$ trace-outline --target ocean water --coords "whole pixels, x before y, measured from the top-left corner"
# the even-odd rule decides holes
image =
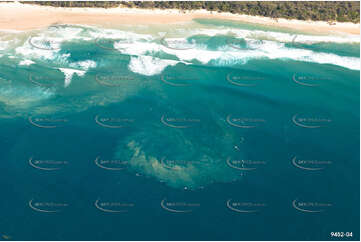
[[[228,21],[198,19],[188,24],[119,26],[112,28],[77,25],[56,25],[43,29],[25,32],[0,31],[0,184],[1,188],[0,213],[0,240],[328,240],[332,239],[359,240],[360,121],[360,47],[359,36],[334,34],[307,33]]]

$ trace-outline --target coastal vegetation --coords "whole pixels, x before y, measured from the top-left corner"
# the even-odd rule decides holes
[[[22,2],[25,3],[36,4],[59,7],[96,7],[109,8],[122,6],[131,8],[162,9],[172,9],[189,10],[202,9],[217,12],[228,12],[238,14],[244,14],[249,15],[270,17],[275,19],[280,18],[304,20],[323,21],[328,21],[331,25],[333,21],[342,22],[349,22],[360,23],[360,2],[356,1],[269,1],[265,2],[255,1],[175,1],[90,1],[37,1],[35,2]]]

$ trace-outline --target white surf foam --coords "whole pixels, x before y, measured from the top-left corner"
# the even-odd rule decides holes
[[[9,46],[9,42],[7,41],[0,41],[0,50],[4,50]]]
[[[131,57],[130,63],[129,63],[128,67],[132,72],[137,73],[148,76],[159,74],[168,66],[173,66],[180,62],[178,61],[161,59],[150,56],[139,56],[137,57]]]
[[[30,37],[23,45],[16,48],[15,50],[16,54],[20,55],[25,57],[32,58],[47,60],[52,60],[56,58],[56,55],[58,51],[59,53],[59,49],[48,50],[36,48],[28,42],[32,40],[31,39]]]
[[[249,30],[234,28],[224,28],[226,27],[211,29],[207,28],[192,30],[177,29],[172,31],[187,37],[198,34],[202,34],[210,36],[221,35],[232,35],[236,37],[245,39],[252,49],[238,50],[229,46],[222,46],[215,50],[210,50],[204,45],[196,44],[193,49],[178,50],[165,47],[159,43],[159,33],[153,36],[149,34],[141,34],[130,31],[117,30],[113,29],[104,29],[93,27],[73,26],[62,26],[50,28],[36,37],[43,38],[52,40],[54,49],[50,50],[46,50],[35,48],[27,42],[23,45],[14,49],[16,53],[28,59],[38,58],[53,61],[57,64],[74,69],[86,70],[96,67],[96,63],[93,61],[81,62],[76,64],[68,63],[69,54],[65,54],[59,55],[59,50],[55,47],[59,47],[63,41],[75,39],[88,40],[94,40],[98,38],[114,39],[114,47],[122,54],[132,55],[129,65],[130,70],[143,75],[153,75],[158,74],[163,71],[166,66],[175,65],[177,61],[159,59],[160,54],[165,53],[173,56],[180,61],[189,63],[195,60],[204,64],[229,65],[244,63],[251,59],[259,58],[280,59],[291,59],[299,61],[311,62],[323,64],[332,64],[355,70],[360,70],[359,64],[360,58],[340,56],[329,53],[314,52],[310,50],[290,48],[285,47],[284,43],[292,42],[309,43],[331,42],[338,43],[359,43],[359,36],[351,35],[312,35],[287,33],[270,31],[256,30]],[[66,86],[70,85],[72,74],[66,74]],[[176,38],[180,42],[186,38]],[[2,47],[0,42],[0,50]]]
[[[105,29],[93,27],[90,29],[94,30],[88,32],[89,36],[90,36],[95,39],[96,38],[118,39],[125,40],[145,40],[149,41],[155,38],[152,35],[148,34],[139,34],[135,32],[126,31],[114,29]]]
[[[335,54],[328,53],[316,52],[310,50],[294,48],[287,48],[284,43],[266,40],[260,41],[248,40],[249,49],[240,50],[228,45],[219,47],[217,50],[210,50],[204,45],[196,45],[195,48],[183,50],[170,49],[160,44],[154,43],[148,43],[138,42],[118,50],[124,54],[134,55],[138,56],[143,55],[147,55],[151,56],[161,52],[177,57],[181,62],[190,62],[196,60],[204,64],[211,63],[222,65],[227,65],[242,64],[251,59],[267,58],[270,59],[290,59],[298,61],[311,62],[323,64],[332,64],[355,70],[360,70],[360,59],[355,57],[349,57],[339,56]],[[143,69],[139,72],[145,73],[144,69],[146,69],[139,63],[152,60],[152,58],[142,59],[139,60],[134,57],[131,61],[131,70]],[[151,75],[151,72],[147,71],[147,75]],[[148,66],[152,66],[150,62]]]
[[[70,66],[75,68],[79,68],[86,71],[90,69],[91,68],[95,68],[97,65],[95,61],[91,60],[84,60],[86,61],[81,61],[73,63],[70,63]]]
[[[299,34],[279,32],[270,31],[252,30],[248,30],[233,28],[224,28],[220,29],[196,29],[187,34],[196,35],[198,34],[203,35],[211,36],[222,35],[232,35],[239,38],[243,38],[263,40],[271,40],[281,42],[289,42],[308,43],[306,44],[315,43],[327,42],[338,43],[360,43],[360,39],[359,35],[346,34],[322,35],[313,35]]]
[[[250,43],[250,47],[255,49],[253,50],[249,50],[247,54],[249,58],[258,58],[281,59],[289,59],[299,61],[310,62],[322,64],[331,64],[336,65],[355,70],[360,70],[360,58],[352,57],[347,57],[339,56],[335,54],[310,51],[312,50],[298,49],[285,47],[285,44],[271,41],[263,41],[259,42]]]
[[[21,61],[20,60],[19,65],[28,66],[35,63],[36,62],[31,61],[33,60],[26,59]]]
[[[85,76],[83,75],[87,72],[86,71],[73,69],[67,68],[59,68],[60,71],[63,72],[63,73],[65,77],[64,83],[64,87],[68,87],[70,85],[72,78],[74,74],[78,75],[79,77],[81,76]]]

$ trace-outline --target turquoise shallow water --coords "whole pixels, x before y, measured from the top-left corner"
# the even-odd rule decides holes
[[[2,188],[0,234],[15,240],[329,240],[331,232],[345,232],[343,239],[359,240],[359,129],[360,51],[359,36],[350,36],[311,34],[225,21],[197,20],[191,24],[154,26],[125,26],[121,30],[87,26],[61,25],[30,32],[0,32],[0,164],[3,174],[0,178]]]

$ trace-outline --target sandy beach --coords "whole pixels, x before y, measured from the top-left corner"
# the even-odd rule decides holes
[[[179,10],[162,10],[158,9],[152,10],[146,9],[124,8],[123,7],[106,9],[102,8],[62,8],[16,3],[0,3],[0,29],[5,30],[19,30],[23,31],[43,28],[53,24],[82,24],[107,26],[111,26],[125,24],[164,24],[188,22],[196,18],[211,18],[232,20],[278,27],[289,28],[297,30],[324,33],[360,34],[360,24],[348,23],[338,23],[331,25],[326,22],[318,21],[307,21],[280,19],[276,20],[266,17],[243,15],[236,14],[211,12],[204,10],[198,10],[183,12]]]

